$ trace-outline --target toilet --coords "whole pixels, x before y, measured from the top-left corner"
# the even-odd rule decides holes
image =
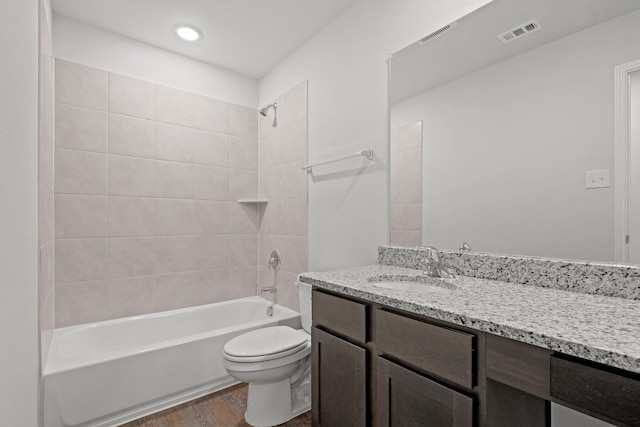
[[[235,337],[225,344],[223,352],[223,364],[230,376],[249,385],[245,419],[252,426],[261,427],[272,426],[283,423],[309,410],[311,405],[310,375],[311,367],[311,285],[298,282],[298,287],[302,329],[297,330],[287,326],[275,326],[254,330]]]

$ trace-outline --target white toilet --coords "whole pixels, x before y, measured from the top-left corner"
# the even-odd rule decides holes
[[[245,421],[255,427],[272,426],[283,423],[309,410],[311,405],[310,376],[311,360],[311,285],[298,283],[301,320],[303,329],[297,330],[287,326],[276,326],[254,330],[233,338],[225,344],[223,354],[225,368],[232,377],[238,380],[249,383],[249,388]]]

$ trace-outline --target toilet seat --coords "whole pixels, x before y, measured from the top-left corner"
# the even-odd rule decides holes
[[[309,340],[309,335],[302,330],[296,330],[287,326],[275,326],[251,331],[234,338],[225,344],[224,349],[224,358],[230,361],[243,363],[261,362],[278,359],[298,352],[305,348]]]

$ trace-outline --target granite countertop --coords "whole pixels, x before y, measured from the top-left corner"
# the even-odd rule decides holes
[[[430,317],[549,349],[555,351],[630,371],[640,373],[640,301],[615,297],[596,295],[462,276],[451,279],[443,279],[456,289],[430,293],[397,290],[377,286],[367,279],[388,275],[422,276],[420,270],[377,264],[361,267],[316,273],[305,273],[300,275],[300,281],[325,289],[382,304],[405,311]]]

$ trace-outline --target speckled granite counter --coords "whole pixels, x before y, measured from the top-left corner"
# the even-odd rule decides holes
[[[462,276],[444,280],[455,286],[452,291],[427,293],[404,291],[385,288],[367,280],[372,277],[386,275],[421,275],[421,270],[378,264],[362,267],[317,273],[305,273],[299,276],[300,281],[322,288],[414,313],[423,315],[553,350],[559,352],[634,372],[640,373],[640,301],[636,300],[572,292],[556,289]]]

